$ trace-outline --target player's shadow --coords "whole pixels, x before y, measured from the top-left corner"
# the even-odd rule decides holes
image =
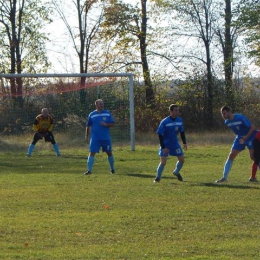
[[[197,183],[196,187],[198,185],[203,186],[215,188],[227,188],[231,189],[229,188],[236,189],[260,189],[258,186],[254,186],[242,185],[233,185],[225,183],[226,184],[222,183],[220,184],[218,183]],[[254,183],[257,184],[259,183]],[[194,185],[195,187],[195,184]]]
[[[154,175],[140,174],[138,173],[126,173],[126,175],[131,177],[146,178],[151,178],[156,176]]]
[[[155,178],[155,174],[151,175],[152,174],[148,174],[132,173],[126,173],[127,176],[141,178],[150,178],[148,179],[153,178],[153,179]],[[176,177],[172,176],[163,176],[163,179],[176,179]]]

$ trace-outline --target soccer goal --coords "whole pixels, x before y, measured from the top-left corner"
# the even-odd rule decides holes
[[[112,139],[114,143],[126,143],[130,141],[131,150],[135,151],[135,136],[134,103],[133,76],[131,73],[90,73],[76,74],[0,74],[0,109],[1,113],[0,122],[0,133],[5,134],[22,134],[30,131],[36,115],[39,114],[43,107],[47,107],[50,113],[54,117],[55,123],[55,132],[69,133],[71,142],[79,136],[83,138],[85,132],[86,118],[91,111],[95,110],[95,100],[101,98],[105,104],[105,108],[111,112],[116,122],[115,126],[111,130]]]

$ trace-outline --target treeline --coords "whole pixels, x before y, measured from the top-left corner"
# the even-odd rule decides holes
[[[119,83],[113,82],[105,85],[87,89],[82,92],[82,90],[67,92],[58,92],[46,95],[28,96],[23,98],[23,108],[16,106],[12,99],[3,98],[0,103],[0,131],[2,135],[18,135],[32,131],[32,125],[37,114],[39,114],[42,108],[47,107],[55,119],[55,130],[73,135],[80,134],[84,131],[86,120],[88,113],[95,109],[94,101],[98,98],[104,99],[106,109],[111,110],[117,122],[117,134],[128,134],[130,125],[129,110],[128,82]],[[172,82],[164,82],[156,83],[154,103],[148,106],[145,100],[146,93],[144,88],[136,83],[134,89],[135,131],[141,133],[154,133],[156,130],[160,121],[165,117],[169,115],[168,109],[170,104],[175,103],[180,106],[181,116],[184,120],[186,130],[191,132],[206,131],[216,131],[226,129],[223,122],[220,112],[220,108],[224,105],[230,105],[224,102],[225,98],[225,93],[223,81],[215,81],[215,102],[213,108],[213,116],[212,120],[215,124],[209,124],[208,120],[207,101],[207,97],[205,93],[204,79],[198,80],[196,81],[192,80],[173,85]],[[237,113],[241,113],[245,115],[258,127],[260,127],[260,92],[257,81],[246,81],[237,83],[235,99],[237,109],[232,112]],[[84,93],[84,105],[81,101]]]

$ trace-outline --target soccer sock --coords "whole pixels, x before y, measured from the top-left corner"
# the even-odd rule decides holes
[[[57,156],[61,156],[60,155],[59,147],[57,143],[56,142],[53,146],[53,147],[55,151]]]
[[[96,157],[92,156],[88,156],[87,165],[88,172],[89,170],[91,173],[92,169],[94,162],[94,158]]]
[[[110,167],[111,170],[114,170],[114,156],[112,155],[110,156],[108,156],[108,160]]]
[[[27,155],[30,156],[31,156],[31,154],[35,146],[34,144],[30,144],[28,150]]]
[[[252,167],[251,178],[255,178],[256,176],[257,171],[258,167],[258,164],[254,163],[256,162],[253,162]]]
[[[158,166],[157,171],[156,178],[161,179],[162,173],[164,169],[164,165],[162,165],[161,162]]]
[[[228,177],[229,171],[231,170],[233,162],[233,160],[227,159],[227,160],[224,166],[223,177],[223,178],[227,179]]]
[[[174,172],[174,174],[178,175],[179,173],[179,172],[183,166],[183,164],[178,161],[177,160],[176,166],[173,172]]]

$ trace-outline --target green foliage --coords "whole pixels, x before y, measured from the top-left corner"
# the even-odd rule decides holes
[[[260,66],[260,47],[259,43],[260,37],[260,30],[259,26],[260,18],[260,2],[258,1],[245,1],[242,6],[242,7],[240,11],[241,15],[238,21],[237,22],[239,26],[243,29],[246,35],[246,37],[245,41],[251,50],[248,53],[249,57],[253,57],[256,58],[256,64]]]
[[[0,34],[1,36],[0,47],[3,54],[2,61],[0,65],[0,72],[9,73],[10,71],[12,59],[11,47],[13,42],[16,42],[15,47],[16,47],[17,63],[20,58],[21,60],[21,68],[24,73],[44,73],[49,66],[47,59],[45,47],[45,43],[48,39],[46,33],[43,29],[45,25],[51,22],[50,16],[51,12],[50,6],[47,2],[43,5],[40,1],[16,1],[18,0],[8,1],[0,0],[0,14],[2,18],[0,22],[3,26],[0,26]],[[15,71],[16,73],[20,73],[20,71]]]
[[[160,121],[165,117],[169,115],[168,108],[170,104],[175,103],[180,106],[181,116],[184,120],[185,128],[188,131],[196,131],[207,130],[211,127],[207,124],[206,118],[207,112],[207,98],[206,80],[204,76],[198,74],[193,78],[189,78],[184,81],[180,81],[176,83],[172,82],[163,82],[155,88],[155,102],[153,107],[147,106],[145,101],[144,92],[145,90],[140,86],[135,88],[135,109],[136,131],[143,133],[149,132],[154,133],[156,130]],[[240,113],[245,114],[258,128],[260,125],[259,112],[260,94],[257,80],[248,79],[244,78],[243,82],[239,81],[239,82],[234,81],[235,107],[232,107],[234,113]],[[224,105],[231,105],[227,102],[224,82],[214,77],[213,84],[214,105],[213,103],[214,128],[219,130],[224,128],[223,120],[220,113],[220,108]]]
[[[25,96],[23,100],[23,108],[17,107],[11,98],[4,97],[0,105],[0,110],[2,115],[0,119],[0,132],[4,134],[21,134],[31,132],[31,127],[34,121],[35,116],[40,113],[42,107],[47,107],[55,119],[55,130],[66,133],[70,136],[76,134],[81,134],[85,128],[86,116],[95,108],[94,103],[97,98],[104,99],[106,108],[111,111],[117,123],[113,131],[114,137],[119,136],[125,140],[128,135],[129,138],[129,101],[128,82],[113,82],[96,87],[91,87],[81,91],[62,91],[67,88],[65,82],[60,82],[53,86],[50,85],[50,91],[52,86],[56,92],[51,94],[45,94],[47,87],[34,82],[35,86],[33,88],[35,95],[29,96]],[[139,133],[155,133],[160,121],[165,117],[169,115],[168,109],[170,104],[176,103],[180,106],[181,116],[184,120],[185,128],[188,131],[203,131],[208,129],[206,118],[207,110],[207,91],[205,85],[205,76],[197,74],[196,77],[175,83],[173,82],[166,82],[154,83],[154,88],[155,98],[152,106],[147,104],[145,88],[141,85],[135,85],[134,90],[135,130]],[[260,122],[259,116],[260,110],[260,95],[257,78],[255,81],[246,77],[243,81],[234,81],[235,97],[235,101],[236,107],[232,109],[236,113],[243,113],[259,128]],[[223,105],[227,104],[225,91],[224,82],[214,78],[214,83],[213,87],[214,91],[214,129],[222,130],[224,127],[223,120],[220,114],[220,109]],[[81,101],[82,94],[84,98],[84,106]],[[31,89],[28,84],[27,90]],[[44,91],[42,95],[40,91]]]
[[[250,175],[250,163],[247,152],[242,152],[233,165],[228,184],[214,184],[215,180],[221,177],[224,163],[230,148],[229,144],[199,145],[196,141],[202,141],[206,144],[218,134],[206,136],[194,136],[194,141],[189,143],[189,150],[185,153],[186,161],[182,171],[184,182],[179,182],[171,174],[177,160],[170,156],[160,183],[154,184],[153,181],[159,160],[157,153],[157,143],[149,146],[138,145],[135,152],[130,152],[128,147],[115,146],[114,150],[116,170],[116,175],[110,175],[105,154],[97,154],[92,176],[83,176],[86,165],[87,150],[83,148],[66,149],[66,144],[61,143],[62,157],[55,157],[55,153],[45,146],[36,148],[35,152],[31,158],[25,158],[25,152],[10,145],[6,151],[1,153],[0,193],[1,197],[0,204],[1,211],[0,226],[0,258],[8,260],[19,259],[50,260],[57,259],[108,259],[189,259],[246,260],[259,259],[259,222],[256,217],[260,214],[255,199],[259,194],[259,184],[247,182]],[[26,140],[21,136],[20,141]]]

